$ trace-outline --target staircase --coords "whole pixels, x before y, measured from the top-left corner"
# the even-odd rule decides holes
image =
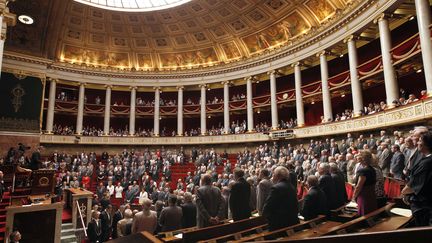
[[[75,235],[75,231],[73,228],[73,227],[72,223],[64,223],[62,224],[61,233],[61,243],[77,243],[77,239]]]
[[[10,198],[10,193],[8,192],[4,192],[2,201],[0,204],[0,242],[3,242],[6,237],[5,234],[6,216],[6,207],[9,206]]]

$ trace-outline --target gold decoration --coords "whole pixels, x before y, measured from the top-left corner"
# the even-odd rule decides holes
[[[17,113],[21,107],[23,102],[22,99],[22,97],[26,94],[24,89],[22,88],[20,84],[19,84],[12,89],[11,93],[13,97],[11,101],[12,105],[13,103],[15,113]]]

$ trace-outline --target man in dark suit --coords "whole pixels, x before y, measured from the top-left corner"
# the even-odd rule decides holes
[[[187,228],[196,226],[196,220],[197,210],[196,206],[192,201],[192,195],[189,191],[184,194],[184,204],[181,205],[182,210],[183,214],[182,219],[182,226],[183,228]]]
[[[211,185],[211,176],[208,174],[203,174],[201,177],[201,187],[197,190],[196,195],[197,219],[197,224],[198,228],[201,228],[217,224],[222,216],[223,214],[223,201],[220,189]]]
[[[114,213],[112,223],[112,230],[113,228],[112,234],[112,238],[115,239],[118,237],[117,227],[117,223],[121,220],[122,220],[124,216],[123,216],[125,209],[125,205],[120,205],[117,211]]]
[[[333,180],[335,187],[336,197],[334,201],[335,201],[335,207],[338,208],[342,206],[346,203],[348,202],[348,197],[346,191],[345,184],[345,180],[344,176],[341,172],[338,167],[336,163],[330,163],[330,171],[331,177]]]
[[[265,168],[260,171],[259,177],[260,181],[257,187],[257,209],[260,215],[262,215],[264,204],[270,192],[271,188],[273,185],[269,178],[270,172],[266,169]]]
[[[250,186],[244,178],[244,171],[239,168],[235,168],[233,173],[236,181],[232,186],[229,201],[229,205],[232,215],[233,220],[236,221],[244,219],[251,217],[250,198],[251,191],[250,190]]]
[[[298,216],[298,203],[295,191],[293,187],[289,181],[289,171],[285,167],[279,166],[273,171],[273,181],[275,184],[271,189],[270,193],[264,205],[263,211],[263,215],[267,218],[269,225],[269,230],[271,231],[282,228],[297,224],[299,223]]]
[[[329,210],[327,208],[326,196],[322,190],[318,186],[318,178],[313,175],[307,177],[307,184],[309,188],[308,194],[304,198],[303,208],[301,214],[305,220],[310,220],[315,218],[319,215],[328,215]]]
[[[400,151],[400,149],[399,145],[394,144],[393,146],[392,144],[392,149],[393,155],[391,159],[390,166],[390,172],[396,180],[397,179],[401,180],[405,178],[404,177],[403,170],[405,166],[405,158],[404,154]]]
[[[32,153],[31,160],[31,169],[34,170],[38,170],[40,166],[41,162],[40,148],[39,147]]]
[[[101,219],[100,226],[101,224],[101,233],[102,231],[101,238],[101,242],[104,242],[109,240],[110,234],[112,230],[111,225],[112,227],[112,215],[111,217],[112,205],[110,204],[108,204],[101,213],[100,217]]]
[[[337,208],[335,183],[334,182],[330,174],[330,167],[328,163],[320,163],[318,170],[319,174],[320,174],[319,183],[319,188],[323,191],[326,196],[327,200],[327,208],[331,210]]]
[[[101,236],[102,232],[101,229],[101,223],[99,219],[100,212],[98,211],[93,211],[92,214],[92,218],[87,227],[87,234],[88,238],[91,243],[97,243],[102,242]]]

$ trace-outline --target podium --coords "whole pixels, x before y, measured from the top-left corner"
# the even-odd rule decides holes
[[[67,194],[67,206],[72,209],[72,224],[74,229],[86,229],[87,224],[91,219],[91,211],[92,205],[93,193],[87,190],[80,188],[77,189],[73,188],[69,188]],[[80,215],[78,208],[78,204],[81,210],[81,214],[83,218],[84,226],[81,220]]]

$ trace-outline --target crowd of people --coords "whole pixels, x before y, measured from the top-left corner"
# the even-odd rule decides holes
[[[173,150],[163,148],[156,150],[125,150],[121,153],[112,155],[105,152],[99,157],[94,153],[78,153],[74,155],[56,153],[43,163],[43,167],[56,169],[59,173],[57,189],[60,196],[65,188],[82,186],[88,188],[93,172],[99,182],[93,202],[95,206],[92,221],[99,223],[90,227],[89,237],[100,231],[94,238],[102,242],[112,237],[116,237],[144,230],[154,233],[194,226],[203,227],[216,224],[225,219],[238,220],[248,218],[254,210],[268,219],[271,230],[295,224],[299,214],[307,220],[321,214],[328,215],[330,210],[341,206],[348,202],[345,183],[351,183],[354,187],[353,199],[358,203],[358,215],[364,215],[387,203],[384,193],[384,178],[389,176],[408,183],[402,192],[406,202],[411,204],[416,225],[428,225],[432,223],[425,213],[430,213],[432,180],[430,156],[432,149],[432,135],[426,127],[417,127],[409,133],[397,131],[391,134],[381,131],[378,137],[372,134],[366,138],[362,133],[355,138],[350,134],[339,141],[333,138],[327,138],[323,140],[312,140],[307,144],[262,144],[251,150],[247,148],[237,153],[236,162],[230,163],[227,151],[219,153],[213,148],[209,149],[192,148],[190,154],[186,154],[183,149]],[[195,171],[189,171],[185,177],[172,182],[171,165],[195,163]],[[301,206],[297,207],[300,185],[309,188]],[[142,212],[133,211],[131,206],[137,204],[142,206]],[[112,205],[121,204],[117,212],[112,211]],[[222,167],[222,172],[217,174],[217,167]],[[119,220],[114,221],[116,213]]]

